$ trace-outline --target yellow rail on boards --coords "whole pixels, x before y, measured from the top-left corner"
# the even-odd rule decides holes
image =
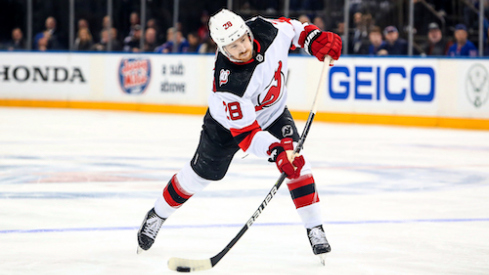
[[[411,126],[438,127],[468,129],[489,130],[489,119],[454,118],[442,117],[431,117],[392,115],[355,114],[347,113],[338,113],[318,112],[315,117],[315,121],[347,123],[373,124]],[[162,113],[185,114],[201,115],[205,114],[207,107],[199,106],[166,105],[154,104],[128,103],[99,102],[77,101],[32,100],[18,99],[0,99],[0,106],[21,107],[67,108],[84,109],[111,110],[136,111]],[[298,111],[290,111],[295,119],[306,120],[310,112]]]

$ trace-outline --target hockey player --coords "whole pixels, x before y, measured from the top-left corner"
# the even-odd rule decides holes
[[[192,159],[177,173],[170,179],[161,196],[157,198],[154,208],[148,212],[138,232],[139,251],[150,249],[163,222],[194,194],[200,191],[213,181],[221,180],[225,175],[233,157],[239,149],[276,163],[278,170],[286,173],[288,180],[287,185],[293,201],[307,231],[313,253],[317,255],[329,252],[331,248],[324,233],[320,211],[319,198],[309,162],[302,155],[293,155],[294,143],[299,141],[299,134],[293,119],[286,106],[287,93],[285,84],[288,70],[288,52],[291,47],[301,47],[321,61],[328,55],[337,60],[341,54],[342,42],[339,36],[331,32],[325,32],[313,25],[285,18],[274,20],[256,17],[246,22],[239,16],[224,8],[209,20],[210,35],[218,47],[214,72],[213,90],[209,97],[209,107],[204,119],[199,145]]]

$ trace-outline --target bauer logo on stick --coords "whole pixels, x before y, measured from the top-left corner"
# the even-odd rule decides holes
[[[129,58],[127,59],[122,59],[119,66],[118,75],[119,81],[121,88],[124,92],[128,94],[140,94],[144,93],[150,82],[151,78],[151,64],[149,59],[141,59]]]

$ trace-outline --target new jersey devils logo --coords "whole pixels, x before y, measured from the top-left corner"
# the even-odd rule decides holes
[[[222,85],[227,83],[228,82],[228,78],[230,73],[230,71],[228,70],[221,69],[220,74],[219,80],[220,78],[219,86],[223,86]]]
[[[279,99],[283,96],[282,90],[282,85],[284,78],[282,71],[282,63],[283,62],[279,61],[279,66],[275,72],[274,76],[269,84],[264,90],[269,90],[268,91],[264,98],[260,100],[260,94],[257,98],[258,106],[255,106],[255,111],[259,111],[263,109],[271,106],[280,100]]]

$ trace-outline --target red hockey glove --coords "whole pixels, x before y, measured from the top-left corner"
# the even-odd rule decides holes
[[[305,162],[303,156],[293,155],[293,140],[290,138],[283,138],[280,143],[276,142],[270,145],[268,152],[266,152],[270,155],[269,162],[275,162],[280,172],[286,172],[287,178],[291,179],[299,177],[302,168]]]
[[[317,57],[320,61],[324,61],[326,55],[331,56],[333,60],[338,60],[341,54],[342,46],[342,42],[341,37],[334,33],[322,31],[314,25],[308,25],[304,27],[304,31],[300,35],[298,43],[306,50],[306,52]]]

